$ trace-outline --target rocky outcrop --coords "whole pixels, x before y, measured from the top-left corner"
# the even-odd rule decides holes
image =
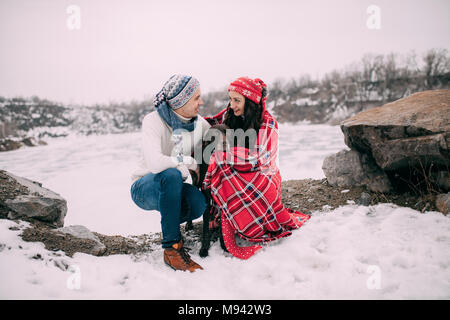
[[[25,229],[21,235],[22,239],[26,241],[36,242],[37,241],[44,243],[46,249],[53,251],[64,251],[69,256],[73,256],[74,253],[79,252],[89,254],[96,256],[100,256],[104,254],[106,250],[106,246],[101,242],[97,236],[84,226],[72,226],[55,229],[40,225],[31,225],[30,227]]]
[[[37,220],[55,227],[62,227],[64,224],[64,218],[67,212],[67,202],[60,195],[50,190],[43,187],[41,183],[17,176],[0,169],[0,218],[16,219],[20,219],[28,221],[33,220]]]
[[[367,186],[368,190],[376,192],[390,192],[392,189],[388,176],[375,164],[373,162],[368,155],[352,150],[343,150],[328,157],[324,160],[322,168],[330,184],[334,186],[346,187],[347,186]]]
[[[448,168],[450,164],[450,90],[434,90],[417,93],[410,96],[382,106],[364,111],[342,122],[341,127],[345,137],[345,142],[350,148],[372,156],[379,167],[384,170],[395,170],[410,166],[428,164]]]
[[[436,182],[439,187],[443,190],[450,191],[450,171],[446,170],[448,171],[438,171],[436,175]]]
[[[35,139],[34,137],[19,138],[14,138],[10,137],[12,138],[0,138],[0,152],[5,151],[10,151],[21,148],[23,146],[30,146],[30,147],[42,145],[46,145],[48,144],[44,141],[39,139]]]
[[[446,194],[441,194],[437,195],[436,200],[436,207],[438,210],[446,215],[450,212],[450,192]]]
[[[394,189],[407,183],[418,190],[417,186],[421,184],[427,188],[427,192],[434,190],[449,191],[450,143],[450,90],[432,90],[413,94],[410,96],[382,106],[364,111],[342,122],[341,127],[345,138],[345,142],[353,152],[333,155],[325,159],[323,169],[326,176],[332,184],[341,186],[364,185],[370,190],[380,190],[379,185],[380,181],[386,181],[387,176]]]
[[[41,183],[17,176],[4,170],[0,170],[0,218],[15,220],[22,220],[30,222],[30,226],[23,230],[21,236],[24,241],[42,242],[47,250],[56,251],[63,250],[69,257],[78,252],[99,256],[114,254],[139,253],[151,250],[154,246],[155,241],[150,237],[138,241],[120,236],[107,236],[96,233],[81,225],[64,226],[64,221],[67,211],[67,202],[60,195],[48,189],[42,187]]]
[[[77,238],[82,239],[90,240],[92,244],[89,249],[89,253],[96,256],[101,255],[106,251],[106,247],[100,240],[97,236],[84,226],[80,225],[71,225],[73,226],[62,227],[64,228],[59,228],[55,231],[71,235]]]

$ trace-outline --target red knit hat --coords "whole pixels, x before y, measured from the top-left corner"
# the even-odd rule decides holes
[[[241,77],[231,83],[228,88],[228,92],[230,91],[234,91],[241,94],[247,98],[258,104],[260,103],[263,88],[267,88],[267,86],[262,80],[258,78],[254,79],[250,79],[249,77]],[[267,98],[265,96],[263,99],[263,111],[265,108],[265,102]]]

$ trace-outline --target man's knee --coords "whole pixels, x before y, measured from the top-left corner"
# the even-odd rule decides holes
[[[198,211],[194,213],[194,218],[192,219],[196,219],[199,218],[204,214],[206,207],[206,202],[204,205],[200,206],[199,210]]]
[[[204,195],[200,192],[196,195],[198,195],[195,199],[196,204],[195,208],[195,212],[193,212],[194,216],[193,220],[194,219],[196,219],[202,216],[207,206]]]
[[[183,182],[181,173],[178,169],[174,168],[168,168],[160,173],[161,177],[161,181],[165,184],[180,184],[180,186]]]

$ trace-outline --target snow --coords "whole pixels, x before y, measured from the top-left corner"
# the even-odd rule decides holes
[[[275,101],[270,101],[270,102],[266,104],[266,107],[268,111],[272,114],[273,114],[273,110],[275,105]]]
[[[343,149],[348,149],[344,142],[344,136],[339,126],[334,126],[319,124],[315,125],[307,124],[279,124],[279,166],[283,180],[302,179],[310,178],[317,179],[325,178],[322,168],[322,163],[325,157],[335,153]]]
[[[163,263],[161,247],[137,259],[128,255],[98,257],[77,253],[71,258],[60,252],[46,251],[42,243],[23,242],[19,236],[26,224],[0,219],[0,299],[421,299],[450,299],[450,219],[437,212],[421,212],[388,204],[365,207],[351,203],[333,210],[326,206],[320,211],[313,212],[312,218],[299,230],[294,231],[292,236],[266,246],[251,259],[243,261],[224,253],[217,242],[212,245],[207,258],[203,259],[198,256],[199,247],[193,248],[192,257],[205,269],[195,273],[174,272]],[[160,230],[159,213],[140,210],[132,202],[129,195],[130,177],[138,155],[139,133],[128,133],[115,135],[57,138],[49,140],[48,146],[30,147],[0,154],[0,167],[17,175],[43,183],[43,187],[53,190],[68,200],[68,212],[64,225],[83,225],[94,231],[106,234],[136,235]],[[280,125],[280,166],[283,179],[322,178],[321,164],[325,156],[345,148],[339,127],[323,125]]]
[[[338,104],[334,109],[332,112],[331,116],[328,118],[331,120],[339,120],[348,118],[350,113],[346,105],[342,104]]]
[[[315,101],[308,97],[309,98],[299,98],[292,103],[298,106],[302,106],[306,105],[311,106],[318,105],[318,101]]]
[[[227,105],[227,100],[215,100],[214,103],[214,107],[218,108],[222,108]]]
[[[300,91],[304,94],[312,95],[317,93],[318,91],[319,93],[319,88],[315,87],[313,88],[305,88]]]
[[[58,126],[50,127],[44,126],[46,127],[39,127],[29,130],[27,134],[34,137],[44,137],[44,141],[45,140],[49,139],[45,136],[65,136],[74,133],[66,126]]]
[[[276,101],[276,105],[281,105],[285,103],[287,100],[288,102],[288,97],[284,97],[287,99],[285,99],[282,97],[278,98]]]
[[[367,100],[370,101],[383,101],[383,97],[379,95],[380,94],[376,91],[373,90],[369,91],[369,96]],[[386,93],[387,95],[387,92]]]

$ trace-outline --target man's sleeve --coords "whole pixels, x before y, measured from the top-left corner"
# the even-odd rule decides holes
[[[142,141],[141,139],[143,153],[146,165],[149,170],[154,173],[158,173],[163,171],[169,168],[175,168],[177,164],[175,157],[166,156],[162,153],[161,144],[162,134],[148,119],[144,119],[142,126]]]

